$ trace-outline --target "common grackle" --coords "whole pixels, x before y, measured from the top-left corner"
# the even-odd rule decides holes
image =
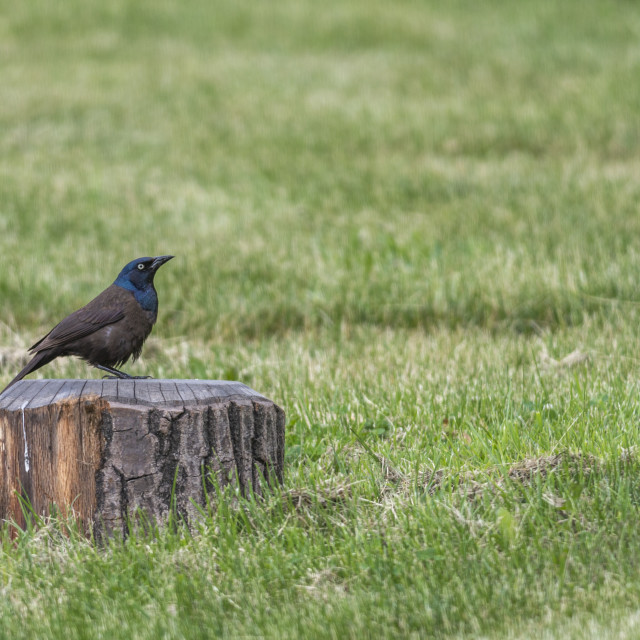
[[[175,256],[160,256],[155,258],[145,257],[134,260],[124,267],[112,285],[83,307],[68,316],[57,325],[44,337],[28,350],[35,354],[31,360],[7,386],[5,390],[30,373],[61,356],[78,356],[90,364],[119,378],[130,378],[134,377],[115,368],[124,364],[132,355],[134,361],[140,354],[144,343],[157,319],[158,300],[153,281],[157,268]]]

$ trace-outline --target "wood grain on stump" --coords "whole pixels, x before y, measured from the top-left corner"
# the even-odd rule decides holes
[[[143,511],[152,521],[165,521],[173,504],[179,513],[190,519],[212,498],[214,484],[238,483],[243,494],[250,489],[259,494],[269,482],[282,482],[284,454],[284,413],[278,406],[242,383],[225,381],[169,380],[21,380],[0,396],[0,519],[13,519],[21,526],[25,525],[19,496],[25,496],[36,514],[48,514],[53,504],[64,512],[71,507],[84,523],[106,532],[121,531],[126,536],[127,519]]]

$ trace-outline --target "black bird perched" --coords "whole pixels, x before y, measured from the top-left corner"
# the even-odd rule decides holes
[[[112,285],[83,307],[68,316],[28,350],[35,356],[7,386],[5,390],[30,373],[61,356],[78,356],[90,364],[119,378],[134,378],[115,368],[125,364],[132,355],[134,362],[140,354],[144,343],[156,321],[158,308],[158,298],[153,282],[156,272],[160,266],[175,256],[168,256],[145,257],[134,260],[124,267]]]

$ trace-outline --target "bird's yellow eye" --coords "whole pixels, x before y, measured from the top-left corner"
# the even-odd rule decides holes
[[[144,263],[140,263],[137,265],[137,269],[140,270],[144,270],[145,268],[145,267]]]

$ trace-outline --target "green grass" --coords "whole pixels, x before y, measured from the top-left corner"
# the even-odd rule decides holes
[[[636,637],[640,583],[639,367],[640,179],[640,11],[633,2],[452,2],[349,0],[339,2],[147,1],[0,3],[0,301],[0,382],[7,383],[25,359],[25,349],[57,321],[107,286],[133,257],[170,253],[178,256],[158,274],[161,317],[133,374],[240,379],[279,403],[287,412],[285,487],[263,502],[236,502],[227,495],[192,534],[180,526],[97,547],[57,522],[0,541],[0,638],[386,637],[579,638]],[[44,377],[98,375],[77,361],[63,359],[36,373]],[[571,367],[554,364],[578,348],[589,360]],[[525,460],[533,467],[529,478],[509,471]]]

